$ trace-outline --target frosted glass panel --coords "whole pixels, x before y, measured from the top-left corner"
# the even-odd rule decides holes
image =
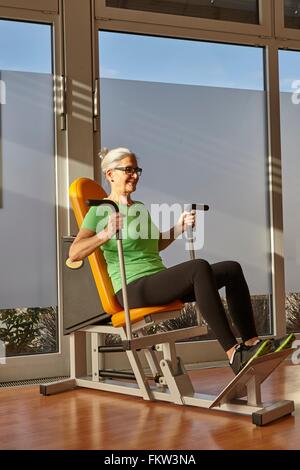
[[[300,224],[300,215],[299,211],[300,203],[300,187],[299,183],[300,171],[299,151],[300,145],[299,125],[300,119],[300,53],[293,51],[280,51],[280,75],[281,97],[281,131],[282,153],[283,193],[284,225],[285,283],[286,291],[286,307],[287,327],[289,331],[300,331],[300,234],[299,230]]]
[[[1,79],[6,85],[6,104],[1,106],[2,178],[3,190],[0,214],[1,237],[0,254],[1,283],[0,288],[1,308],[30,307],[57,305],[56,270],[56,234],[55,211],[55,178],[53,109],[53,88],[52,75],[2,71]]]
[[[227,46],[226,60],[219,55],[219,68],[222,72],[224,87],[215,85],[213,66],[211,70],[211,79],[213,86],[195,85],[124,79],[118,73],[118,78],[101,78],[101,145],[110,148],[120,146],[128,147],[137,153],[143,172],[135,198],[146,202],[150,208],[151,203],[200,202],[209,204],[210,210],[205,216],[204,228],[205,234],[204,248],[197,252],[197,257],[204,258],[211,263],[230,259],[239,261],[244,270],[258,318],[265,321],[262,329],[266,333],[271,331],[270,294],[270,250],[268,204],[266,177],[266,97],[263,88],[263,49],[221,45],[224,51]],[[184,41],[188,56],[189,46],[193,47],[193,61],[204,69],[209,77],[211,56],[207,52],[207,44]],[[176,241],[171,247],[161,253],[167,267],[189,259],[183,241]],[[105,71],[107,64],[103,59],[110,54],[110,66],[113,65],[113,51],[119,35],[111,32],[112,49],[109,49],[108,33],[103,33],[107,39],[102,41],[108,48],[100,53],[101,65]],[[249,73],[244,74],[238,64],[247,60],[247,53],[256,66],[252,68],[249,81]],[[182,73],[180,65],[173,61],[170,52],[168,74],[178,75]],[[155,56],[148,54],[149,66],[159,76],[163,75]],[[142,65],[132,53],[131,71],[140,77]],[[126,35],[120,35],[123,51],[126,46]],[[235,80],[239,87],[228,87],[229,69],[231,84]],[[235,61],[228,62],[230,48]],[[162,50],[165,46],[164,39],[160,39]],[[209,45],[216,48],[216,56],[220,45]],[[113,70],[118,71],[118,60]],[[148,37],[149,45],[153,39]],[[252,58],[256,54],[256,63]],[[249,85],[243,89],[245,82]],[[142,46],[139,52],[142,56]]]
[[[0,20],[0,41],[1,45],[0,66],[0,194],[0,227],[1,233],[0,256],[0,338],[6,345],[6,352],[8,356],[55,352],[58,348],[57,281],[56,222],[56,199],[53,91],[52,60],[52,37],[51,26],[47,25]]]

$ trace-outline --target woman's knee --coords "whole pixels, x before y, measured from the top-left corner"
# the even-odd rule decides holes
[[[203,259],[195,259],[190,262],[191,264],[192,269],[195,274],[202,273],[200,274],[206,273],[210,273],[212,270],[211,266],[209,262]]]
[[[227,266],[227,269],[229,273],[233,276],[239,276],[243,275],[243,271],[241,266],[239,262],[235,261],[228,261],[226,262]]]

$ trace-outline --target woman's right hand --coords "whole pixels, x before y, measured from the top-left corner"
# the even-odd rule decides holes
[[[107,234],[110,240],[113,236],[114,236],[116,232],[122,229],[123,225],[123,217],[121,213],[120,212],[116,213],[116,212],[111,215],[110,215],[108,219],[108,223],[106,228]]]

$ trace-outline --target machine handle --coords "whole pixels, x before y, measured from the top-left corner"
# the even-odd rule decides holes
[[[187,229],[187,238],[189,246],[189,251],[191,261],[192,260],[196,260],[194,246],[193,228],[192,224],[188,224]],[[209,206],[205,204],[200,204],[192,203],[194,204],[189,204],[187,210],[189,212],[192,210],[202,210],[207,211],[209,210]],[[197,322],[198,325],[201,325],[203,319],[198,305],[196,302],[195,307]]]
[[[125,314],[127,339],[130,340],[132,339],[132,332],[129,307],[128,302],[127,286],[125,268],[124,255],[121,236],[119,229],[116,233],[119,262],[121,278],[123,302]],[[103,199],[101,200],[89,199],[85,202],[88,206],[111,205],[118,214],[119,211],[119,207],[114,201]]]
[[[96,199],[87,199],[86,202],[87,206],[91,207],[91,206],[110,205],[113,207],[116,213],[119,213],[119,208],[117,204],[113,201],[104,199],[100,200]],[[121,237],[120,238],[120,233],[119,229],[116,233],[116,237],[118,241]]]
[[[188,223],[186,232],[187,234],[187,238],[189,245],[190,260],[194,260],[195,258],[194,242],[193,233],[193,228],[191,224],[189,224]],[[188,213],[192,210],[200,210],[207,211],[209,210],[209,206],[205,204],[201,204],[193,203],[192,204],[188,204],[187,211]]]

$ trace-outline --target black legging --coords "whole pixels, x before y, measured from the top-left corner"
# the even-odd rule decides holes
[[[204,318],[226,352],[238,342],[232,332],[219,294],[218,289],[225,287],[228,306],[233,322],[239,331],[243,341],[257,336],[249,290],[240,264],[234,261],[225,261],[210,265],[206,260],[198,259],[185,262],[154,274],[140,278],[128,284],[128,299],[130,308],[134,308],[166,304],[178,299],[187,302],[196,301]],[[117,291],[118,302],[123,306],[122,291]]]

